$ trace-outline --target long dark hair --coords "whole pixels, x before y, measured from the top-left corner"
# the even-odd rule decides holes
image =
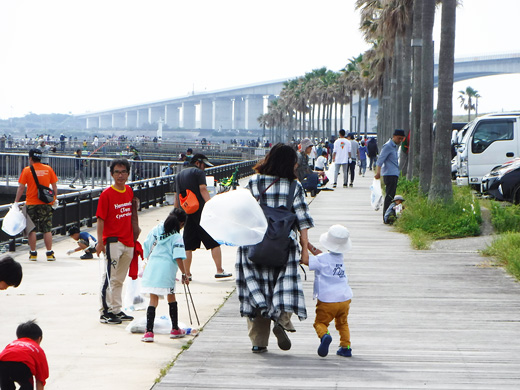
[[[272,148],[263,160],[256,164],[253,168],[257,173],[262,174],[275,176],[292,180],[296,179],[295,169],[298,159],[297,154],[294,148],[288,145],[282,143],[278,143],[272,147]]]
[[[183,209],[178,208],[174,208],[170,213],[166,219],[164,223],[164,233],[167,234],[175,233],[180,231],[180,224],[186,222],[186,214]]]

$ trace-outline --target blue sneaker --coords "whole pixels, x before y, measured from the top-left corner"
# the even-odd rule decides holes
[[[332,339],[331,335],[328,333],[321,338],[321,342],[319,347],[317,351],[319,356],[322,357],[326,357],[328,354],[329,348],[330,342],[331,344]]]
[[[352,349],[349,347],[340,347],[337,352],[337,355],[345,357],[351,357],[352,355]]]

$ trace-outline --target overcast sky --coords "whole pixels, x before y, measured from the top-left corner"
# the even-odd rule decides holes
[[[358,32],[359,16],[354,7],[355,0],[191,0],[187,1],[165,0],[0,0],[0,118],[36,113],[70,113],[77,114],[181,96],[196,91],[212,90],[295,77],[322,66],[338,71],[352,58],[368,48]],[[503,53],[520,53],[517,26],[507,15],[520,15],[520,0],[465,0],[457,15],[456,57],[461,57]],[[516,92],[520,89],[520,75],[463,81],[455,86],[455,92],[471,85],[483,96],[479,101],[479,112],[506,109],[520,109]],[[436,46],[440,44],[436,27]],[[440,20],[439,10],[436,15],[437,25]]]

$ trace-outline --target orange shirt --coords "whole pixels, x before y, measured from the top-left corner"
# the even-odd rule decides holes
[[[26,196],[26,204],[29,205],[46,204],[38,199],[38,191],[29,165],[23,169],[18,182],[21,184],[27,185]],[[33,166],[35,170],[39,183],[44,186],[52,188],[50,184],[56,183],[58,180],[56,174],[50,166],[40,163],[34,163]]]

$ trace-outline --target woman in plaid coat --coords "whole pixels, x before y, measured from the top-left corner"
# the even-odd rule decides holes
[[[248,246],[240,247],[237,252],[236,271],[237,277],[236,281],[240,303],[240,314],[247,318],[249,334],[252,344],[252,351],[256,353],[267,351],[271,322],[273,322],[273,332],[277,338],[278,346],[283,350],[290,350],[291,344],[286,332],[295,332],[291,317],[294,312],[303,321],[307,316],[299,269],[300,258],[308,257],[308,251],[300,251],[297,236],[299,231],[299,243],[303,248],[307,248],[308,238],[308,229],[314,226],[305,198],[303,187],[297,182],[292,209],[297,218],[294,230],[291,234],[292,240],[287,264],[279,269],[255,264],[248,259]],[[279,143],[274,146],[264,160],[260,161],[254,168],[257,173],[250,180],[247,187],[256,199],[260,197],[259,186],[265,188],[264,199],[269,207],[287,206],[290,184],[296,179],[297,153],[292,147]]]

